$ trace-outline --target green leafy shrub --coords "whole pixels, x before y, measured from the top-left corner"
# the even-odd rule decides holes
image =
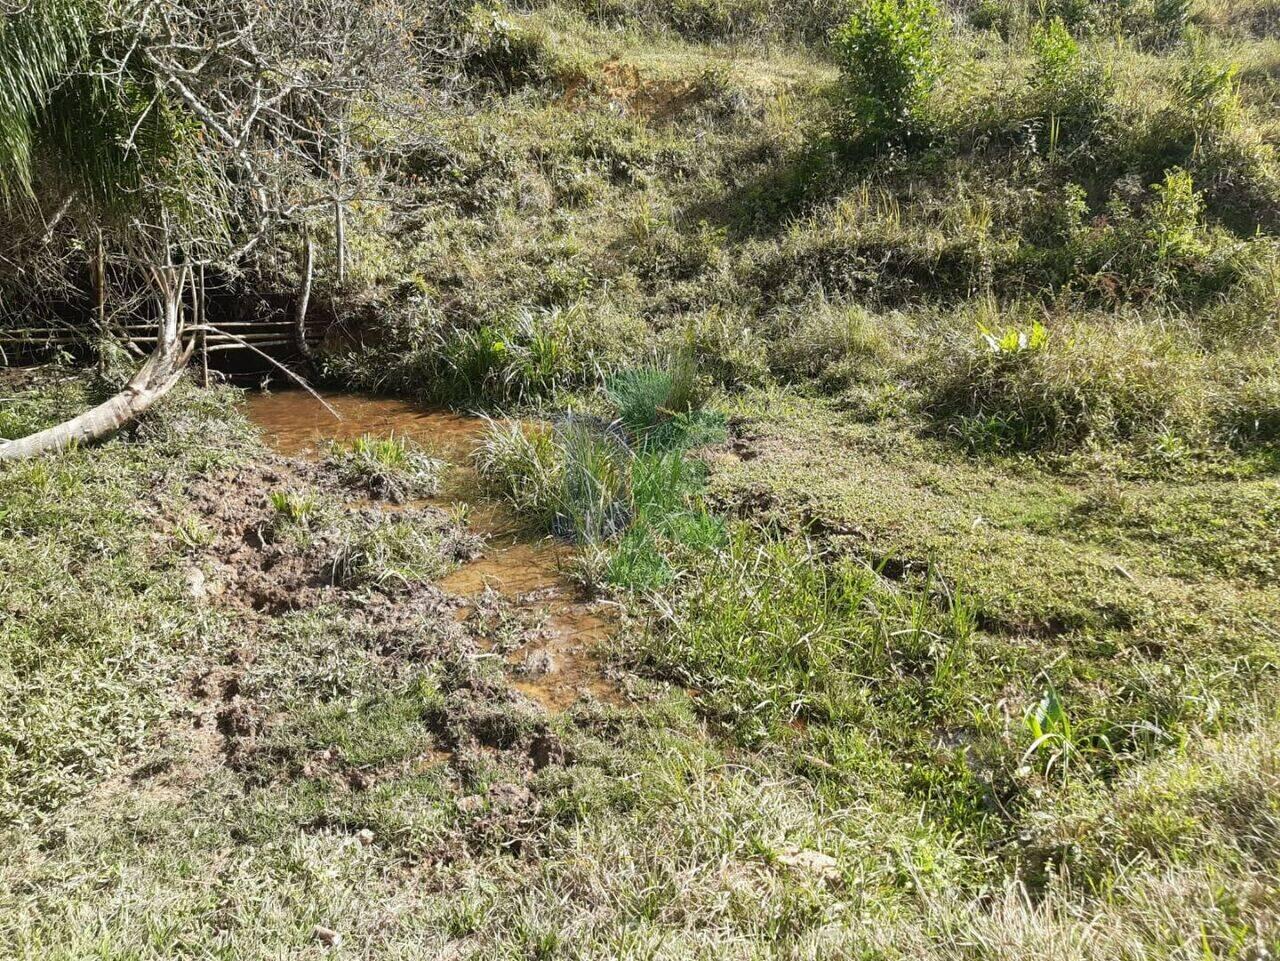
[[[1035,26],[1031,36],[1032,70],[1030,85],[1030,110],[1033,115],[1050,124],[1050,146],[1064,135],[1077,138],[1086,133],[1099,118],[1105,115],[1113,84],[1109,72],[1100,64],[1085,57],[1079,46],[1059,17]]]
[[[470,76],[488,80],[504,88],[509,88],[545,82],[556,74],[558,66],[544,35],[530,29],[527,24],[516,25],[503,9],[476,7],[471,13],[465,38],[466,43],[464,64]]]
[[[1157,196],[1157,203],[1152,206],[1146,219],[1149,239],[1158,263],[1165,264],[1172,260],[1186,260],[1200,257],[1207,251],[1207,245],[1200,226],[1200,217],[1203,207],[1201,195],[1195,190],[1191,175],[1185,170],[1176,167],[1166,172],[1163,182],[1151,186]]]
[[[925,104],[942,72],[943,19],[935,0],[863,0],[855,8],[849,20],[833,35],[833,44],[846,88],[846,121],[855,140],[870,145],[900,141],[922,133],[926,125]]]

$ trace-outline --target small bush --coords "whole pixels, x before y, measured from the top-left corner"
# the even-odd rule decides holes
[[[1191,175],[1182,169],[1175,168],[1166,172],[1163,182],[1151,186],[1158,198],[1147,215],[1148,233],[1157,261],[1162,264],[1175,260],[1193,259],[1203,255],[1207,248],[1200,226],[1200,216],[1203,206],[1201,195],[1195,190]]]
[[[1070,449],[1086,443],[1103,444],[1154,438],[1170,431],[1192,434],[1201,431],[1204,400],[1198,358],[1169,335],[1140,323],[1109,330],[1089,324],[1052,332],[1034,323],[997,332],[981,331],[977,346],[936,362],[946,371],[927,405],[951,433],[973,448],[1003,450]]]
[[[485,79],[505,88],[510,88],[544,82],[554,76],[558,68],[545,37],[523,25],[517,26],[503,11],[493,8],[477,7],[472,11],[465,40],[465,68],[472,77]]]
[[[833,43],[846,87],[847,121],[856,140],[872,145],[900,142],[922,133],[926,125],[925,104],[942,71],[942,42],[944,21],[935,0],[862,0],[846,24],[834,33]]]
[[[1050,144],[1065,135],[1074,139],[1086,134],[1098,118],[1105,115],[1113,84],[1109,73],[1098,63],[1087,59],[1061,19],[1056,18],[1033,29],[1031,40],[1033,62],[1030,86],[1030,113],[1051,125],[1049,138]]]

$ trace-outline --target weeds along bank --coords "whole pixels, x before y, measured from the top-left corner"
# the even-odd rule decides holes
[[[477,23],[473,104],[442,131],[441,146],[406,158],[404,172],[435,210],[404,223],[372,209],[358,262],[379,295],[377,329],[364,350],[334,361],[334,374],[360,384],[443,399],[532,399],[601,382],[605,373],[680,341],[692,325],[704,375],[732,389],[775,382],[849,398],[873,416],[886,409],[924,417],[932,429],[979,448],[1072,450],[1091,443],[1175,444],[1197,451],[1266,448],[1274,439],[1278,184],[1275,156],[1275,40],[1241,12],[1191,6],[1182,12],[1132,5],[1113,17],[1086,3],[1041,20],[1019,6],[979,5],[931,25],[922,76],[865,96],[854,64],[871,57],[849,37],[818,54],[780,46],[721,46],[641,31],[652,17],[619,21],[557,7],[489,14]]]
[[[934,22],[924,4],[904,3],[922,68],[866,95],[847,57],[898,57],[874,20],[848,27],[818,53],[797,46],[820,31],[775,32],[767,5],[745,48],[739,6],[562,7],[478,15],[474,99],[400,172],[431,208],[413,216],[361,205],[349,220],[352,275],[371,317],[359,349],[325,358],[334,380],[434,400],[536,413],[527,430],[493,425],[477,465],[534,529],[579,542],[574,576],[630,612],[609,661],[624,697],[549,716],[522,699],[480,641],[522,627],[501,609],[479,631],[460,629],[434,582],[472,545],[455,516],[407,514],[385,525],[337,506],[430,491],[439,467],[386,437],[349,446],[314,476],[270,460],[223,394],[190,391],[110,446],[3,472],[4,680],[3,805],[16,828],[0,859],[0,945],[15,956],[348,955],[531,957],[1263,957],[1278,950],[1276,628],[1274,42],[1267,4],[1197,5],[973,4]],[[14,387],[0,435],[15,436],[82,405],[92,381]],[[192,561],[225,547],[242,553],[247,611],[187,580]],[[267,564],[291,589],[272,595]]]
[[[483,645],[536,628],[502,605],[462,624],[433,581],[477,546],[444,511],[368,512],[367,501],[435,489],[441,468],[402,441],[358,440],[313,466],[267,454],[224,393],[183,390],[135,431],[97,450],[6,468],[0,561],[7,587],[0,639],[6,687],[2,795],[8,825],[0,876],[4,953],[47,957],[394,953],[407,957],[717,957],[739,949],[761,956],[1012,957],[1053,949],[1069,957],[1252,955],[1275,941],[1276,726],[1265,641],[1244,633],[1206,637],[1090,625],[1057,633],[992,624],[989,594],[960,588],[943,553],[935,571],[871,567],[819,536],[786,532],[796,514],[760,503],[741,521],[708,508],[734,476],[731,457],[784,506],[792,454],[815,458],[804,431],[849,429],[848,423],[782,394],[759,406],[749,438],[691,389],[690,368],[674,363],[612,378],[598,408],[522,432],[493,427],[479,455],[481,469],[537,523],[583,542],[578,579],[625,602],[634,615],[611,655],[618,702],[581,701],[559,716],[530,704]],[[5,414],[37,427],[106,385],[68,379],[28,385]],[[1046,516],[1049,479],[1030,475],[1016,488],[1003,473],[971,467],[982,496]],[[921,448],[856,488],[875,492],[933,469],[940,499],[962,486]],[[1210,571],[1211,524],[1203,553],[1185,562],[1206,593],[1238,592],[1253,573]],[[955,534],[928,498],[886,508],[939,537]],[[1046,577],[1042,589],[1099,601],[1071,567]],[[1259,631],[1275,622],[1261,589],[1243,606]],[[1138,549],[1121,557],[1140,588],[1150,581]],[[1042,523],[1037,553],[1070,550]],[[778,449],[777,418],[789,418],[792,449]]]

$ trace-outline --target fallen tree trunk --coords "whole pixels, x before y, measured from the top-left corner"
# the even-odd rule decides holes
[[[186,275],[185,269],[180,274],[172,266],[154,270],[153,274],[162,295],[163,315],[158,326],[157,342],[154,350],[121,391],[105,402],[67,421],[25,437],[9,441],[0,440],[0,461],[16,461],[63,450],[74,445],[92,443],[110,436],[145,412],[174,387],[181,378],[195,345],[194,337],[183,349],[181,341],[181,294]]]
[[[158,363],[157,355],[153,354],[122,391],[103,403],[65,422],[19,439],[0,443],[0,461],[20,460],[63,450],[73,445],[91,443],[108,437],[142,414],[173,388],[183,375],[187,352],[175,372],[171,366]]]

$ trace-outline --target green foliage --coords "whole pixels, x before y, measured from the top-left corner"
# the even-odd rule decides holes
[[[611,538],[625,527],[631,517],[630,453],[619,439],[600,429],[599,425],[571,416],[554,425],[525,428],[518,423],[491,422],[476,457],[478,469],[533,527],[586,544]]]
[[[1204,398],[1193,380],[1181,391],[1172,386],[1191,378],[1196,358],[1184,347],[1151,327],[1135,326],[1112,332],[1077,329],[1070,334],[1052,336],[1038,321],[1025,328],[1010,328],[1000,336],[984,329],[980,333],[981,347],[941,361],[947,371],[938,382],[928,406],[970,447],[1002,450],[1051,448],[1068,449],[1087,443],[1101,444],[1153,438],[1169,427],[1197,437],[1204,427],[1202,418]]]
[[[1153,7],[1153,20],[1160,35],[1167,40],[1180,36],[1187,27],[1190,21],[1192,10],[1192,0],[1154,0]]]
[[[833,36],[833,44],[847,91],[848,122],[852,136],[872,146],[911,137],[923,132],[926,120],[925,105],[942,72],[944,21],[934,0],[863,0],[855,8],[849,20]]]
[[[555,435],[560,454],[561,472],[560,484],[554,498],[554,515],[551,526],[551,533],[580,542],[592,543],[611,538],[625,528],[631,519],[630,453],[619,440],[590,422],[570,416],[555,426]]]
[[[1071,720],[1056,691],[1050,683],[1042,699],[1028,712],[1024,720],[1033,740],[1024,757],[1024,762],[1037,754],[1042,758],[1046,775],[1057,768],[1064,779],[1068,776],[1072,764],[1076,762],[1079,749],[1074,736]]]
[[[96,0],[33,0],[0,20],[0,199],[11,201],[45,196],[57,204],[69,196],[92,207],[103,219],[157,200],[140,192],[143,172],[177,174],[188,118],[170,103],[162,86],[141,62],[142,58],[126,55],[132,37],[126,28],[109,29],[110,7]],[[183,194],[176,189],[164,199],[176,214],[188,208]],[[122,83],[104,83],[93,71],[125,70]],[[191,191],[196,184],[187,182],[181,188]]]
[[[1152,186],[1159,200],[1148,215],[1148,230],[1157,261],[1163,263],[1173,260],[1189,260],[1202,256],[1207,250],[1200,224],[1200,217],[1203,206],[1201,195],[1195,191],[1191,175],[1187,171],[1175,168],[1166,172],[1163,182]]]
[[[320,513],[321,504],[317,496],[312,492],[289,490],[275,490],[268,493],[269,501],[275,513],[278,528],[296,527],[307,531],[317,519]]]
[[[466,70],[474,77],[487,79],[504,89],[545,82],[556,74],[558,67],[543,35],[517,25],[501,8],[478,6],[470,14],[467,32]]]
[[[732,531],[724,548],[702,558],[683,579],[670,623],[646,639],[643,654],[654,665],[701,692],[700,704],[750,742],[775,734],[783,723],[800,718],[813,723],[856,724],[867,717],[869,688],[894,670],[893,665],[911,664],[926,680],[926,686],[956,684],[962,675],[972,623],[950,606],[965,603],[954,599],[938,609],[924,594],[900,593],[884,584],[873,571],[853,561],[820,562],[809,545],[794,540],[770,541],[739,527]]]
[[[16,191],[31,193],[33,186],[33,168],[42,125],[48,118],[45,111],[67,74],[87,49],[90,32],[96,19],[94,5],[71,0],[35,0],[18,13],[7,15],[0,24],[0,186],[7,200]]]
[[[349,444],[335,444],[328,459],[346,483],[364,487],[374,496],[400,502],[413,497],[428,497],[438,492],[443,463],[429,456],[414,442],[395,436],[381,438],[366,434]]]
[[[1222,63],[1216,59],[1202,38],[1197,35],[1188,43],[1185,56],[1179,64],[1174,109],[1179,119],[1190,131],[1194,137],[1197,151],[1202,149],[1206,140],[1230,132],[1239,122],[1241,111],[1239,88],[1239,65],[1235,63]]]
[[[451,533],[447,524],[423,524],[414,518],[394,516],[380,523],[346,532],[334,553],[330,574],[335,583],[351,586],[366,584],[406,586],[425,583],[446,573],[453,561],[445,545]]]
[[[534,309],[521,307],[511,310],[502,320],[454,325],[427,308],[418,316],[401,317],[388,324],[384,341],[363,352],[326,358],[329,372],[371,389],[400,391],[438,402],[486,401],[490,403],[527,402],[552,396],[565,389],[598,383],[619,330],[599,325],[583,303],[568,308]]]
[[[1046,23],[1036,25],[1031,34],[1032,69],[1030,87],[1031,107],[1035,114],[1050,123],[1049,146],[1054,147],[1053,141],[1061,136],[1064,124],[1069,135],[1080,136],[1099,118],[1105,114],[1113,88],[1111,77],[1102,65],[1087,59],[1061,19],[1055,18]]]
[[[1024,352],[1042,350],[1047,346],[1049,339],[1048,331],[1040,321],[1036,320],[1025,330],[1010,326],[1003,334],[996,334],[980,323],[978,327],[980,338],[991,353],[1007,356],[1015,356]]]
[[[688,566],[690,559],[719,548],[725,540],[725,523],[709,512],[697,499],[705,483],[706,467],[676,449],[636,456],[632,468],[632,484],[635,513],[635,522],[608,556],[605,575],[611,585],[634,591],[656,590],[670,583],[681,569]]]

